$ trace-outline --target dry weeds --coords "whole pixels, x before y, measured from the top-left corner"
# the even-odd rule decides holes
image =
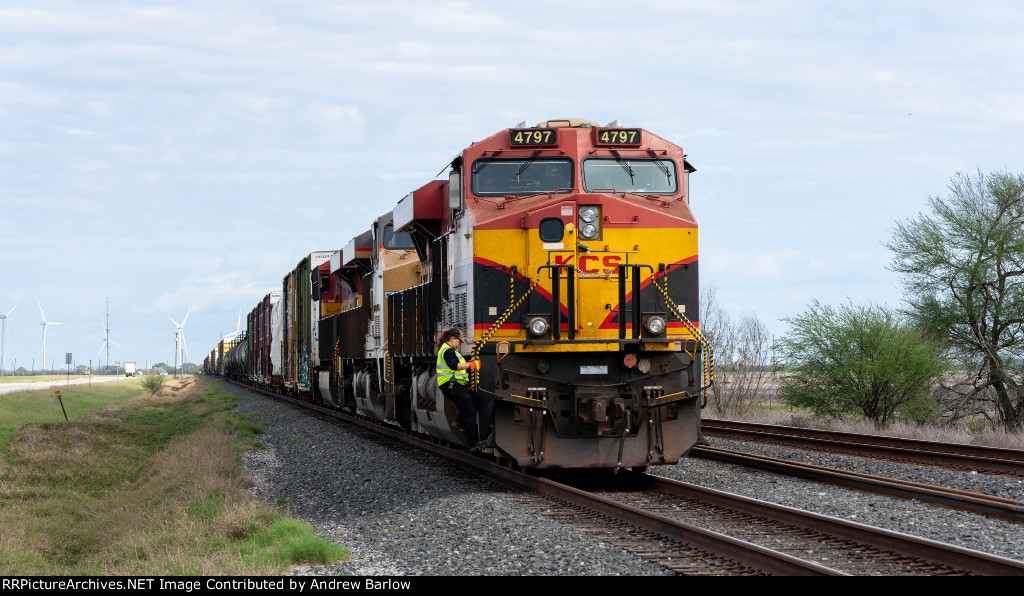
[[[775,377],[761,390],[755,399],[741,403],[731,402],[727,412],[718,411],[710,396],[708,406],[702,414],[707,418],[724,418],[768,424],[823,429],[862,434],[875,434],[938,442],[983,445],[1011,449],[1024,450],[1024,433],[1009,433],[996,426],[975,419],[952,425],[942,425],[897,421],[879,429],[870,421],[857,418],[819,418],[804,410],[785,405],[778,398],[779,379]],[[745,387],[751,382],[726,378],[723,389],[727,390],[734,383]]]
[[[211,388],[190,379],[173,383],[177,391],[164,395],[144,395],[70,422],[25,425],[18,431],[0,463],[0,575],[244,575],[280,573],[276,564],[254,562],[240,555],[240,541],[266,528],[280,518],[279,513],[247,496],[235,435],[235,420],[223,395],[211,397]]]

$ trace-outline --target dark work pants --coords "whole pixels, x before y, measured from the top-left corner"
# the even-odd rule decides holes
[[[457,422],[462,426],[469,446],[473,446],[480,441],[477,420],[477,409],[480,404],[480,399],[477,393],[465,385],[459,384],[453,380],[440,387],[443,395],[454,403],[458,410]]]

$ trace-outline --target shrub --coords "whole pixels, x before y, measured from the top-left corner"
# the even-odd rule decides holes
[[[166,382],[167,378],[162,375],[149,375],[142,378],[142,387],[152,395],[154,395],[161,390]]]
[[[784,320],[792,326],[791,334],[780,341],[784,355],[793,372],[785,377],[780,388],[781,398],[795,406],[809,408],[818,415],[831,416],[859,413],[878,425],[886,424],[898,413],[911,418],[920,419],[933,415],[936,410],[929,389],[947,368],[942,348],[936,340],[926,336],[885,307],[847,305],[835,309],[815,301],[804,314]]]

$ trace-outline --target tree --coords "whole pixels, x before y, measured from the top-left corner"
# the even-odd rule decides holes
[[[890,270],[903,274],[909,311],[922,325],[947,339],[971,367],[967,385],[960,376],[962,403],[988,399],[1007,430],[1020,429],[1024,423],[1024,400],[1020,372],[1011,370],[1011,362],[1024,358],[1024,176],[1002,172],[984,174],[979,171],[974,177],[960,172],[951,181],[947,198],[929,197],[931,212],[898,224],[887,247],[895,253]]]
[[[780,397],[795,406],[811,408],[816,414],[827,416],[858,413],[880,426],[892,420],[898,412],[920,418],[920,412],[927,412],[934,401],[928,391],[946,369],[941,342],[923,334],[892,310],[882,306],[858,306],[851,304],[836,308],[814,301],[802,315],[784,319],[793,329],[778,342],[791,373],[782,378]]]
[[[712,404],[720,414],[740,413],[766,391],[771,380],[770,361],[771,337],[766,325],[753,313],[743,314],[737,322],[718,304],[716,289],[710,288],[702,291],[700,302],[700,317],[701,331],[714,351],[715,363],[715,381],[710,390]]]
[[[167,377],[160,375],[145,375],[142,381],[142,386],[145,390],[149,391],[151,395],[155,395],[164,385],[166,383]]]

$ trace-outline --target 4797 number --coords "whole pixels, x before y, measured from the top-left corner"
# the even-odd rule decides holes
[[[597,137],[598,143],[602,144],[617,145],[636,145],[640,143],[640,131],[637,129],[601,129],[598,133]]]
[[[554,130],[514,130],[511,134],[511,145],[551,145],[556,143],[556,134]]]

